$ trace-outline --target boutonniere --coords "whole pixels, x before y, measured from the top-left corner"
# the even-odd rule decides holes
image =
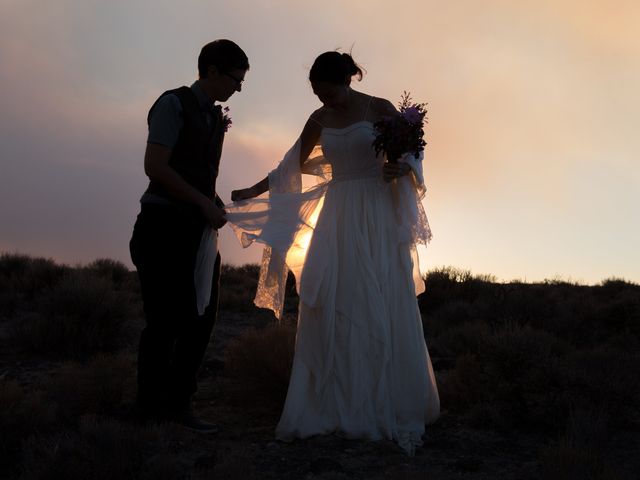
[[[231,109],[227,106],[226,105],[223,109],[222,121],[222,125],[224,132],[227,132],[232,125],[233,122],[229,113]]]

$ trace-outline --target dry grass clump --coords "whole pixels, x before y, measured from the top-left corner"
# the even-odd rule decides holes
[[[167,432],[164,427],[136,427],[113,420],[90,416],[82,417],[78,430],[69,430],[48,436],[33,436],[25,442],[22,480],[62,479],[69,480],[109,480],[130,478],[156,480],[183,478],[183,473],[188,466],[178,456],[172,447],[170,438],[175,436],[177,432]]]
[[[70,362],[51,372],[43,382],[41,386],[48,400],[58,405],[60,419],[68,424],[75,424],[81,416],[86,414],[119,415],[129,407],[135,391],[135,376],[136,368],[134,355],[126,353],[118,354],[101,354],[82,364]]]
[[[262,329],[250,329],[243,333],[227,347],[225,355],[225,374],[244,385],[240,396],[237,401],[247,404],[269,402],[279,408],[283,403],[288,386],[294,352],[296,331],[292,323],[285,320],[278,324],[273,324]]]
[[[490,332],[482,331],[476,337],[478,326],[470,326],[466,336],[467,353],[458,353],[453,368],[439,373],[439,385],[443,406],[464,416],[470,424],[492,429],[506,430],[515,428],[540,429],[553,432],[563,425],[571,409],[576,407],[615,409],[621,424],[637,419],[640,388],[637,373],[640,369],[640,356],[603,348],[580,350],[547,332],[513,324]]]
[[[139,283],[136,271],[130,271],[123,263],[110,259],[103,258],[94,261],[81,268],[85,271],[96,277],[104,279],[111,284],[114,290],[126,290],[132,292],[139,293]]]
[[[0,320],[7,320],[22,310],[40,294],[59,282],[62,277],[69,271],[68,267],[57,265],[53,260],[41,258],[33,258],[25,255],[4,253],[0,255]]]
[[[235,449],[226,449],[223,451],[216,451],[215,458],[210,463],[214,465],[207,465],[205,468],[196,466],[196,470],[192,480],[231,479],[254,480],[265,478],[258,473],[254,465],[255,457],[255,453],[245,446],[239,448]]]
[[[57,406],[48,402],[40,391],[28,392],[18,382],[11,380],[0,380],[0,471],[8,474],[17,472],[22,444],[26,439],[35,434],[52,432],[57,426]]]
[[[3,289],[11,289],[31,293],[37,292],[54,284],[61,278],[63,274],[71,269],[66,266],[56,264],[52,259],[48,259],[19,254],[2,253],[0,256],[0,286]]]
[[[3,332],[11,347],[57,359],[86,359],[98,352],[113,352],[127,346],[130,341],[134,321],[140,317],[140,304],[137,278],[122,263],[107,259],[99,259],[83,267],[72,268],[64,265],[58,265],[50,259],[37,258],[16,254],[1,254],[0,259],[0,321],[4,320],[7,326]]]
[[[640,424],[640,378],[638,374],[640,370],[640,352],[629,353],[624,351],[618,351],[606,346],[590,349],[576,350],[565,357],[559,366],[560,380],[564,393],[571,399],[572,404],[584,408],[601,409],[615,412],[614,423],[621,428],[631,427],[635,423],[636,429]]]
[[[50,371],[42,380],[36,382],[27,389],[14,380],[0,380],[0,471],[17,471],[19,463],[24,460],[22,456],[24,442],[31,438],[42,439],[66,427],[77,428],[80,419],[88,414],[120,415],[127,409],[133,394],[133,387],[135,370],[133,356],[125,354],[98,356],[85,364],[67,363],[58,369]]]
[[[553,411],[549,411],[544,401],[557,392],[552,374],[553,354],[545,335],[530,329],[513,326],[493,333],[483,332],[476,340],[476,345],[467,353],[459,354],[452,369],[439,373],[438,378],[442,404],[447,408],[464,416],[471,425],[500,430],[528,426],[539,421],[541,416],[546,423],[555,421],[556,416]],[[469,334],[470,339],[474,338],[472,330]],[[545,405],[540,412],[541,402]]]
[[[437,338],[437,341],[430,342],[429,348],[431,355],[437,358],[445,358],[450,361],[462,356],[474,353],[478,351],[481,340],[491,334],[491,330],[484,321],[470,321],[458,325],[454,325],[437,335],[432,335],[428,332],[424,332],[428,339]]]
[[[287,386],[291,370],[295,341],[295,328],[287,324],[273,324],[262,329],[250,329],[243,333],[227,347],[225,366],[226,372],[237,376],[262,380],[270,384],[275,383]]]
[[[131,339],[132,320],[136,318],[139,312],[129,292],[117,292],[110,281],[82,270],[75,270],[66,274],[57,283],[41,293],[31,304],[32,310],[24,312],[14,318],[13,338],[12,342],[26,351],[57,358],[85,359],[99,352],[114,352],[124,347]]]
[[[581,480],[585,479],[604,480],[618,480],[631,477],[625,477],[608,458],[609,444],[614,433],[611,427],[609,415],[602,410],[577,410],[571,412],[567,424],[566,432],[556,441],[550,443],[542,452],[541,459],[543,478],[551,480]]]
[[[463,270],[452,267],[442,267],[428,272],[424,279],[425,283],[426,293],[420,296],[419,301],[421,311],[425,311],[430,312],[439,308],[446,303],[452,300],[471,302],[480,296],[486,295],[487,291],[492,288],[495,278],[490,275],[473,275],[469,270]]]

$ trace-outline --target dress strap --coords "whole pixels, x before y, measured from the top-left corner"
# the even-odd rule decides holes
[[[374,97],[372,96],[370,96],[369,100],[366,107],[364,115],[363,120],[366,120],[367,116],[370,106],[371,103]]]

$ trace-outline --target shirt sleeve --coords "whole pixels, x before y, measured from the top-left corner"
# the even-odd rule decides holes
[[[182,106],[177,96],[173,94],[167,94],[158,100],[153,109],[150,116],[149,127],[149,131],[147,143],[158,144],[173,148],[177,141],[179,133],[183,125],[182,112]]]

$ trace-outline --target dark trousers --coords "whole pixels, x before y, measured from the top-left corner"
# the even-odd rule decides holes
[[[217,315],[220,267],[220,255],[216,260],[210,303],[203,315],[198,315],[194,282],[194,272],[196,257],[205,223],[198,213],[164,205],[150,205],[144,204],[135,224],[130,246],[132,260],[137,269],[140,282],[146,325],[141,334],[138,359],[138,406],[151,414],[170,414],[189,407],[191,398],[197,389],[197,374],[208,344]]]

